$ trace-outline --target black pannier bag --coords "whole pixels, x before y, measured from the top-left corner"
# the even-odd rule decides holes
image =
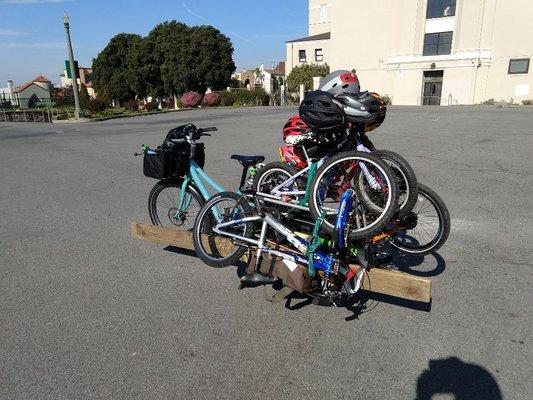
[[[143,162],[143,172],[146,177],[157,179],[165,179],[177,176],[183,176],[187,174],[189,165],[189,144],[180,144],[171,148],[164,149],[160,146],[155,150],[155,154],[145,154]],[[193,160],[203,169],[205,162],[205,149],[203,143],[196,143]]]
[[[158,179],[162,179],[167,178],[173,176],[176,168],[176,164],[173,156],[170,151],[159,148],[154,151],[153,154],[148,153],[144,155],[143,164],[143,174],[147,177]]]

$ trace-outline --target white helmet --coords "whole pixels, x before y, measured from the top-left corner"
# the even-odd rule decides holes
[[[334,95],[343,94],[359,94],[360,90],[359,82],[356,73],[345,70],[338,70],[333,72],[322,78],[319,90],[326,91]]]

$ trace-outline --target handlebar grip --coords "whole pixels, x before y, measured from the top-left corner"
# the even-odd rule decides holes
[[[204,132],[211,132],[219,130],[215,127],[207,127],[205,128],[200,128],[199,131]]]

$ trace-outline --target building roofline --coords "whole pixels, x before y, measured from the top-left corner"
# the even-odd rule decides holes
[[[329,40],[331,37],[331,32],[324,32],[326,33],[316,34],[318,35],[309,36],[301,38],[288,41],[286,41],[286,43],[303,42],[311,41],[324,40]]]

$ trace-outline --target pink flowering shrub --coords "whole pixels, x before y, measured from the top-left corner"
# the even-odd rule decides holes
[[[203,103],[207,106],[211,106],[211,107],[220,105],[221,99],[219,94],[214,92],[206,93],[203,99]]]
[[[194,92],[186,92],[181,98],[182,106],[188,108],[192,108],[196,107],[200,104],[202,100],[202,96],[200,93]]]

